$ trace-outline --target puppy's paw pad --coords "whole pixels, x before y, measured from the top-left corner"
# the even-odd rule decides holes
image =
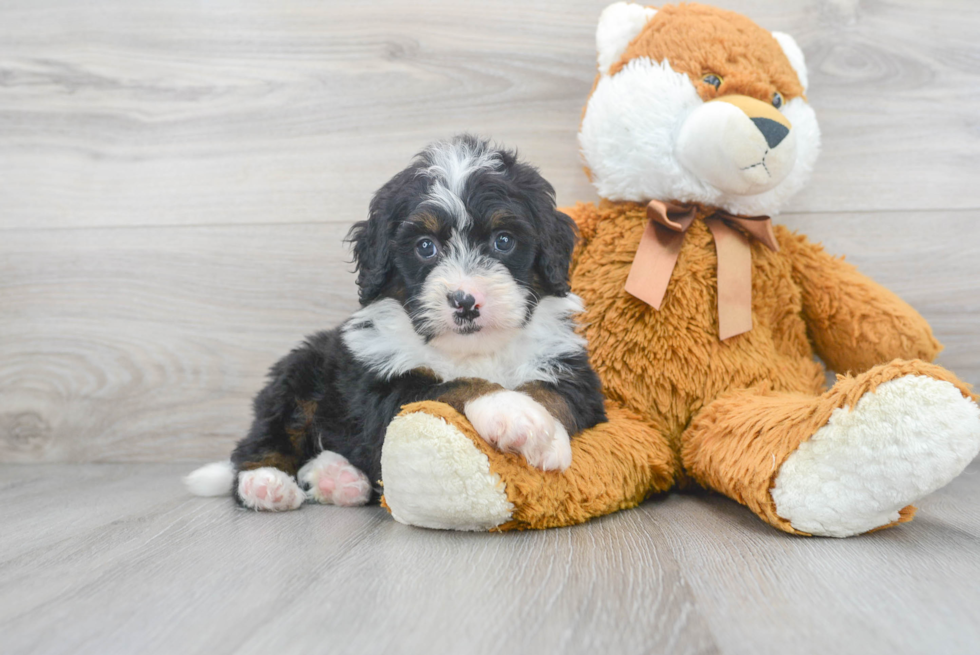
[[[332,504],[340,506],[357,506],[366,504],[371,498],[371,485],[366,475],[347,461],[342,455],[329,451],[325,451],[316,458],[307,463],[299,472],[298,477],[308,488],[307,494],[309,498],[323,504]]]
[[[466,405],[465,414],[482,438],[502,451],[522,454],[530,464],[544,470],[565,469],[571,464],[571,454],[567,433],[562,426],[542,405],[523,393],[511,391],[501,391],[475,399]]]
[[[270,467],[263,467],[254,470],[242,471],[239,475],[237,491],[240,499],[245,507],[261,511],[281,511],[297,509],[301,506],[305,499],[305,495],[292,477],[283,471]]]

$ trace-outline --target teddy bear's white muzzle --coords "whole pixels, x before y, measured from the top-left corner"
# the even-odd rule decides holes
[[[787,177],[796,161],[796,139],[790,123],[770,106],[767,111],[762,109],[766,104],[753,99],[738,97],[738,106],[725,97],[705,103],[692,112],[682,126],[676,145],[676,159],[688,170],[722,192],[740,195],[752,195],[762,193],[775,187]]]

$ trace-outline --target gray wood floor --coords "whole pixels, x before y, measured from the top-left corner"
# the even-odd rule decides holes
[[[980,464],[923,503],[919,519],[902,528],[846,541],[794,539],[771,531],[727,499],[679,494],[572,530],[506,535],[445,534],[404,528],[377,509],[312,508],[272,517],[235,510],[226,501],[187,498],[178,480],[195,462],[223,457],[248,426],[250,403],[268,366],[306,333],[338,323],[357,305],[342,237],[364,215],[371,193],[428,141],[466,129],[519,148],[555,184],[561,204],[595,198],[578,160],[575,133],[594,70],[593,31],[604,0],[370,2],[139,0],[7,0],[0,4],[0,653],[463,652],[980,653]],[[980,378],[980,5],[975,0],[716,0],[797,38],[809,60],[812,101],[822,125],[824,150],[811,183],[777,220],[809,234],[903,296],[928,318],[946,349],[939,361],[976,385]]]
[[[187,464],[12,464],[0,467],[0,650],[4,653],[63,653],[67,655],[119,653],[565,653],[747,653],[886,653],[975,654],[980,643],[980,462],[921,504],[919,517],[907,526],[847,540],[796,538],[773,531],[730,500],[714,496],[675,495],[575,528],[497,535],[427,531],[396,524],[379,508],[304,507],[296,512],[271,516],[234,508],[230,500],[189,498],[178,483]]]

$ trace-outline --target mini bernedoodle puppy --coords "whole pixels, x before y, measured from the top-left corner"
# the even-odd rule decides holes
[[[546,470],[565,470],[571,463],[570,436],[605,420],[599,379],[588,363],[585,340],[575,333],[573,316],[583,309],[579,298],[569,293],[568,270],[575,239],[574,223],[555,208],[554,189],[533,167],[518,160],[515,154],[468,135],[431,145],[375,194],[368,219],[351,228],[361,309],[337,329],[317,333],[271,368],[269,384],[255,397],[252,429],[234,450],[230,461],[207,465],[186,477],[187,488],[199,495],[234,494],[244,507],[271,511],[296,509],[307,499],[344,506],[361,505],[380,498],[381,452],[386,428],[404,404],[426,399],[446,402],[464,414],[483,438],[500,450],[522,454],[530,465]]]

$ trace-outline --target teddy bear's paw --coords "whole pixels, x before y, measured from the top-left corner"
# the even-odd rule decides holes
[[[305,501],[305,495],[296,482],[288,473],[272,467],[261,467],[253,470],[243,471],[239,474],[237,490],[238,495],[245,507],[259,511],[281,511],[298,509]]]
[[[771,493],[778,515],[788,520],[795,529],[815,535],[841,537],[863,533],[899,520],[899,510],[940,488],[955,478],[980,451],[980,408],[950,383],[925,376],[905,376],[884,383],[862,396],[853,409],[846,407],[835,410],[827,423],[790,455],[781,467]]]
[[[508,498],[499,475],[491,471],[489,457],[479,450],[472,439],[450,422],[421,410],[396,417],[388,427],[382,451],[382,466],[385,502],[395,520],[405,524],[438,529],[471,530],[488,530],[510,521],[515,508]]]
[[[297,474],[298,479],[307,489],[306,496],[320,504],[333,504],[339,506],[359,506],[367,503],[371,496],[371,485],[366,475],[347,461],[342,455],[331,451],[324,451],[304,465]]]
[[[489,443],[504,452],[511,452],[523,455],[529,464],[543,470],[565,470],[571,463],[571,450],[567,431],[543,406],[526,394],[514,391],[499,391],[478,398],[465,404],[465,414],[479,435]]]

